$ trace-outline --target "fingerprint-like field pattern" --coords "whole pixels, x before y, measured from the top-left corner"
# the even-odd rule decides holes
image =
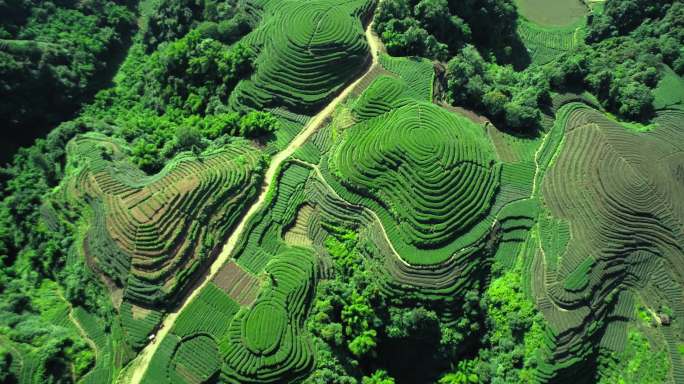
[[[684,241],[682,222],[684,215],[681,200],[684,187],[671,176],[683,165],[681,127],[684,121],[679,115],[662,115],[657,118],[658,125],[652,132],[640,133],[630,131],[591,108],[577,104],[567,104],[558,113],[567,134],[558,157],[551,161],[542,186],[544,200],[553,216],[545,219],[567,222],[571,234],[558,245],[543,246],[546,251],[559,253],[545,256],[548,262],[536,264],[535,276],[543,276],[542,281],[535,279],[533,284],[538,303],[554,333],[548,344],[553,352],[552,364],[542,367],[539,375],[556,380],[576,374],[577,370],[588,368],[583,362],[597,347],[591,337],[602,336],[602,346],[619,349],[625,339],[624,314],[629,311],[629,300],[620,293],[626,286],[635,289],[650,303],[666,302],[678,317],[684,315],[682,295]],[[684,325],[676,320],[672,326],[681,332]],[[674,368],[680,360],[672,356]],[[561,239],[544,239],[546,243]]]
[[[353,109],[355,114],[359,120],[366,120],[385,113],[393,109],[412,103],[416,97],[415,93],[411,90],[406,82],[401,79],[385,76],[380,76],[374,80],[368,88],[359,98],[355,103]]]
[[[420,248],[436,248],[454,239],[457,234],[465,232],[487,213],[498,184],[499,168],[495,165],[489,144],[477,135],[477,126],[434,105],[423,103],[413,103],[350,128],[335,153],[332,161],[343,184],[365,196],[369,196],[383,206],[393,219],[404,242]]]
[[[266,272],[271,280],[271,285],[262,292],[254,306],[234,319],[225,337],[219,345],[225,359],[220,378],[230,383],[277,383],[288,382],[308,373],[313,366],[314,361],[312,346],[303,328],[314,284],[315,268],[312,252],[304,248],[290,248],[276,256],[266,267]]]
[[[263,25],[246,37],[246,41],[259,49],[259,54],[255,64],[256,71],[252,78],[239,84],[231,96],[231,105],[235,108],[244,105],[259,109],[271,106],[285,107],[293,111],[305,113],[314,111],[336,94],[353,75],[361,71],[369,56],[361,19],[371,3],[365,0],[348,0],[340,2],[328,0],[305,1],[297,0],[266,3]]]
[[[119,144],[99,135],[86,135],[71,141],[67,148],[70,166],[79,167],[67,182],[62,192],[65,199],[75,202],[77,206],[89,201],[95,215],[84,242],[85,253],[96,260],[101,270],[123,286],[125,299],[144,305],[154,305],[162,302],[186,283],[190,273],[208,258],[212,249],[203,246],[203,238],[210,235],[217,239],[224,237],[254,192],[258,175],[254,172],[262,158],[255,149],[245,143],[232,144],[203,155],[200,162],[194,155],[182,154],[174,159],[157,175],[147,176],[126,161]]]

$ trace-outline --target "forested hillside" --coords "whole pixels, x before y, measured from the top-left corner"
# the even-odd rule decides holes
[[[0,169],[0,383],[250,383],[361,384],[424,383],[684,383],[684,35],[684,3],[680,0],[342,0],[242,0],[44,1],[0,0],[0,120],[5,128],[0,150],[8,164]]]
[[[71,119],[84,102],[89,102],[95,92],[106,85],[121,62],[128,46],[136,25],[135,2],[119,2],[102,0],[85,2],[65,1],[61,2],[12,0],[0,2],[0,97],[3,101],[0,107],[0,116],[6,135],[0,150],[3,154],[0,161],[8,162],[18,146],[26,146],[39,137],[43,136],[59,123]]]

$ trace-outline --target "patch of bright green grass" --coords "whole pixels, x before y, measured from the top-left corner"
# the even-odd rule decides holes
[[[527,19],[543,26],[550,26],[554,27],[561,26],[566,26],[575,23],[587,14],[587,8],[580,0],[517,0],[518,9],[521,15]]]

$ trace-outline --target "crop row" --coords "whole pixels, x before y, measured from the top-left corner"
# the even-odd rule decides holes
[[[151,361],[143,379],[143,383],[197,383],[206,382],[217,376],[221,365],[221,359],[217,341],[224,337],[234,317],[240,311],[240,306],[218,287],[212,283],[208,283],[198,295],[179,316],[170,332],[161,342]]]
[[[69,166],[77,168],[65,184],[61,196],[74,206],[90,210],[90,225],[82,245],[87,257],[96,260],[98,269],[111,277],[124,291],[125,300],[149,307],[163,303],[186,284],[190,275],[216,251],[214,241],[224,238],[239,215],[256,191],[255,187],[261,162],[259,153],[245,142],[233,143],[203,155],[200,162],[194,155],[182,154],[171,161],[160,173],[150,176],[145,175],[128,162],[118,142],[95,134],[87,134],[72,140],[67,146]],[[90,202],[89,206],[83,206],[83,202]]]
[[[215,377],[221,364],[217,345],[212,337],[202,334],[198,334],[181,341],[172,358],[168,373],[170,383],[203,383],[208,382],[210,378]]]
[[[546,263],[536,262],[531,275],[536,277],[533,283],[536,300],[552,331],[547,344],[552,354],[550,363],[539,368],[539,375],[546,380],[559,381],[575,376],[583,369],[590,369],[585,362],[587,357],[596,352],[597,345],[619,351],[626,342],[626,323],[633,314],[633,299],[627,289],[638,290],[648,306],[655,307],[665,302],[679,317],[682,312],[682,297],[681,266],[676,262],[684,252],[681,233],[684,214],[681,202],[682,186],[672,182],[671,172],[676,166],[669,160],[681,152],[681,132],[674,127],[682,122],[677,116],[661,116],[662,125],[647,133],[633,133],[593,109],[576,103],[559,108],[553,130],[564,133],[564,142],[560,149],[561,135],[554,135],[546,139],[560,143],[543,149],[537,160],[541,168],[547,169],[542,185],[543,199],[548,210],[540,219],[540,241]],[[665,335],[667,343],[676,343],[677,335]],[[676,321],[667,330],[674,328],[681,332],[683,326]]]
[[[539,210],[539,205],[537,199],[523,199],[511,202],[503,207],[498,213],[497,220],[497,229],[500,235],[500,240],[495,255],[495,260],[502,266],[506,268],[512,268],[518,264],[519,255],[525,242],[529,240],[529,231],[534,226]]]
[[[216,339],[220,339],[225,333],[231,320],[241,307],[234,301],[221,289],[210,282],[179,316],[171,332],[182,338],[188,337],[195,334],[202,333],[211,335]]]
[[[419,101],[424,101],[431,102],[433,95],[434,69],[433,63],[426,59],[415,57],[393,57],[383,53],[380,57],[380,63],[385,69],[399,76],[408,84],[409,88]]]
[[[281,238],[283,228],[295,218],[297,208],[302,202],[304,198],[304,185],[309,175],[310,171],[307,167],[293,163],[285,163],[279,175],[277,187],[271,198],[269,209],[261,211],[248,225],[249,235],[244,238],[238,246],[236,252],[236,258],[239,265],[247,271],[256,274],[260,273],[270,260],[285,245]]]
[[[220,288],[232,299],[241,305],[251,305],[256,298],[260,287],[260,281],[258,277],[247,271],[232,260],[221,267],[219,271],[212,280],[214,284]]]
[[[303,326],[313,288],[315,272],[312,252],[304,248],[290,248],[275,256],[265,269],[266,273],[270,280],[270,285],[262,292],[254,306],[238,315],[232,323],[220,346],[225,363],[221,373],[223,379],[232,383],[268,383],[283,382],[299,377],[309,372],[313,365],[312,347]]]
[[[288,0],[288,1],[266,3],[262,22],[259,28],[246,37],[246,41],[259,48],[259,54],[255,64],[256,71],[251,79],[240,82],[231,96],[230,102],[233,107],[244,105],[257,109],[278,105],[293,111],[307,113],[317,109],[339,91],[354,74],[361,70],[368,57],[368,49],[363,33],[361,14],[368,9],[370,2],[366,0],[355,0],[340,2],[327,0],[307,1]]]
[[[309,168],[288,161],[281,170],[275,191],[269,197],[268,208],[261,211],[248,223],[249,235],[241,239],[231,260],[221,268],[213,279],[180,315],[169,335],[163,340],[159,351],[154,355],[144,382],[199,382],[218,374],[221,382],[242,383],[286,382],[306,375],[313,366],[313,353],[307,333],[303,328],[315,282],[315,265],[311,249],[287,246],[281,235],[296,221],[298,208],[304,198],[304,186],[309,176]],[[188,343],[195,338],[204,352],[191,355]],[[214,363],[213,352],[215,346],[221,363]]]
[[[287,244],[297,246],[306,246],[311,244],[311,240],[309,238],[309,224],[314,208],[308,204],[303,204],[299,209],[295,221],[283,234],[283,239]]]
[[[545,64],[554,60],[560,55],[583,43],[584,36],[583,35],[584,31],[581,27],[573,26],[562,28],[545,28],[524,20],[519,20],[517,32],[531,56],[533,62],[537,64]]]
[[[388,230],[396,229],[402,242],[420,249],[434,249],[453,241],[456,235],[465,233],[487,214],[498,185],[499,167],[494,164],[490,146],[483,137],[480,129],[468,120],[445,111],[431,104],[413,103],[391,111],[385,115],[368,120],[348,129],[331,157],[330,166],[334,166],[333,174],[340,179],[343,185],[363,197],[358,202],[374,210],[382,218],[390,219],[384,223]],[[412,259],[408,262],[422,264],[432,263],[436,260]]]
[[[162,313],[156,310],[141,308],[125,300],[120,307],[119,314],[126,341],[133,349],[141,349],[148,341],[148,336],[158,325],[161,321],[162,317]]]
[[[391,110],[410,103],[417,97],[404,80],[398,78],[387,76],[380,76],[375,79],[356,101],[353,108],[355,114],[359,120],[366,120],[385,113]]]

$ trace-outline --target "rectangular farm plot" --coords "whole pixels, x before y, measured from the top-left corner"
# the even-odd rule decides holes
[[[300,208],[294,223],[283,235],[283,239],[287,244],[295,246],[309,246],[313,243],[309,238],[308,233],[308,229],[310,217],[313,211],[313,206],[306,204]]]
[[[232,260],[221,268],[212,281],[227,294],[232,299],[243,306],[249,306],[255,301],[260,289],[260,279],[256,276],[246,271]]]

